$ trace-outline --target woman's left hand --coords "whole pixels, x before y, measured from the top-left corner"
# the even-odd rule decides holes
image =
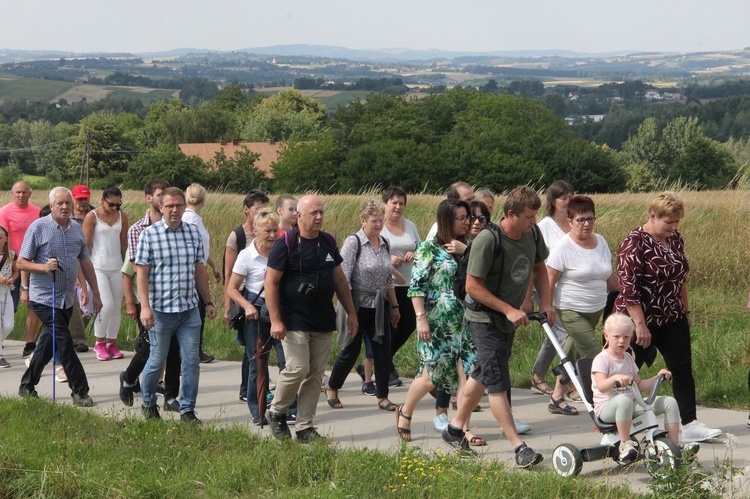
[[[414,252],[410,251],[408,252],[406,252],[403,258],[403,263],[411,263],[413,260],[414,256]],[[750,301],[749,303],[749,309],[750,307]]]
[[[214,266],[212,270],[215,278],[217,282],[220,282],[221,278],[221,273],[218,267]]]

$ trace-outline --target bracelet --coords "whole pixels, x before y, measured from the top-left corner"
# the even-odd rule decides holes
[[[426,313],[424,312],[419,312],[415,314],[416,318],[423,317],[421,316],[426,316]]]
[[[209,302],[205,302],[205,306],[214,306],[213,302],[211,301],[207,301]]]
[[[391,305],[391,308],[394,309],[398,309],[401,307],[397,304],[395,305]]]

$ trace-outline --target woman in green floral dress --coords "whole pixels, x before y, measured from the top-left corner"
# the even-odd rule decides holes
[[[411,441],[411,415],[421,399],[434,388],[451,392],[460,389],[472,367],[476,354],[468,329],[464,321],[464,310],[453,292],[453,281],[458,265],[455,255],[461,255],[466,247],[466,234],[468,233],[471,213],[469,204],[463,201],[446,199],[439,204],[437,215],[438,232],[434,239],[420,243],[415,254],[411,281],[408,295],[412,300],[417,317],[418,351],[421,363],[421,373],[410,386],[405,403],[397,411],[397,434],[402,440]],[[484,443],[482,438],[466,435],[476,443]]]

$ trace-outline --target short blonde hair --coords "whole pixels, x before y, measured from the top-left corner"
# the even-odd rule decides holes
[[[680,198],[673,192],[669,191],[664,191],[666,192],[659,193],[652,201],[649,207],[649,214],[653,213],[658,218],[670,217],[681,218],[684,216],[684,204]]]
[[[375,199],[368,199],[361,204],[359,211],[359,216],[361,219],[365,219],[371,216],[378,215],[385,215],[385,206],[383,202]]]
[[[280,219],[278,215],[268,207],[264,207],[256,212],[253,223],[254,227],[259,229],[267,227],[274,224],[278,227],[280,223]]]
[[[631,333],[635,333],[635,325],[631,317],[624,314],[618,313],[613,314],[609,315],[604,324],[603,329],[605,333],[609,331],[614,328],[621,327],[626,327],[630,329]]]
[[[186,204],[194,206],[200,204],[205,201],[207,194],[206,189],[201,185],[197,183],[194,183],[187,187],[185,192],[186,198]]]

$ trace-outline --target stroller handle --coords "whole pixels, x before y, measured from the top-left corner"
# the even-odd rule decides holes
[[[547,323],[547,313],[545,312],[535,312],[527,314],[528,319],[537,321],[541,324],[543,324]]]

